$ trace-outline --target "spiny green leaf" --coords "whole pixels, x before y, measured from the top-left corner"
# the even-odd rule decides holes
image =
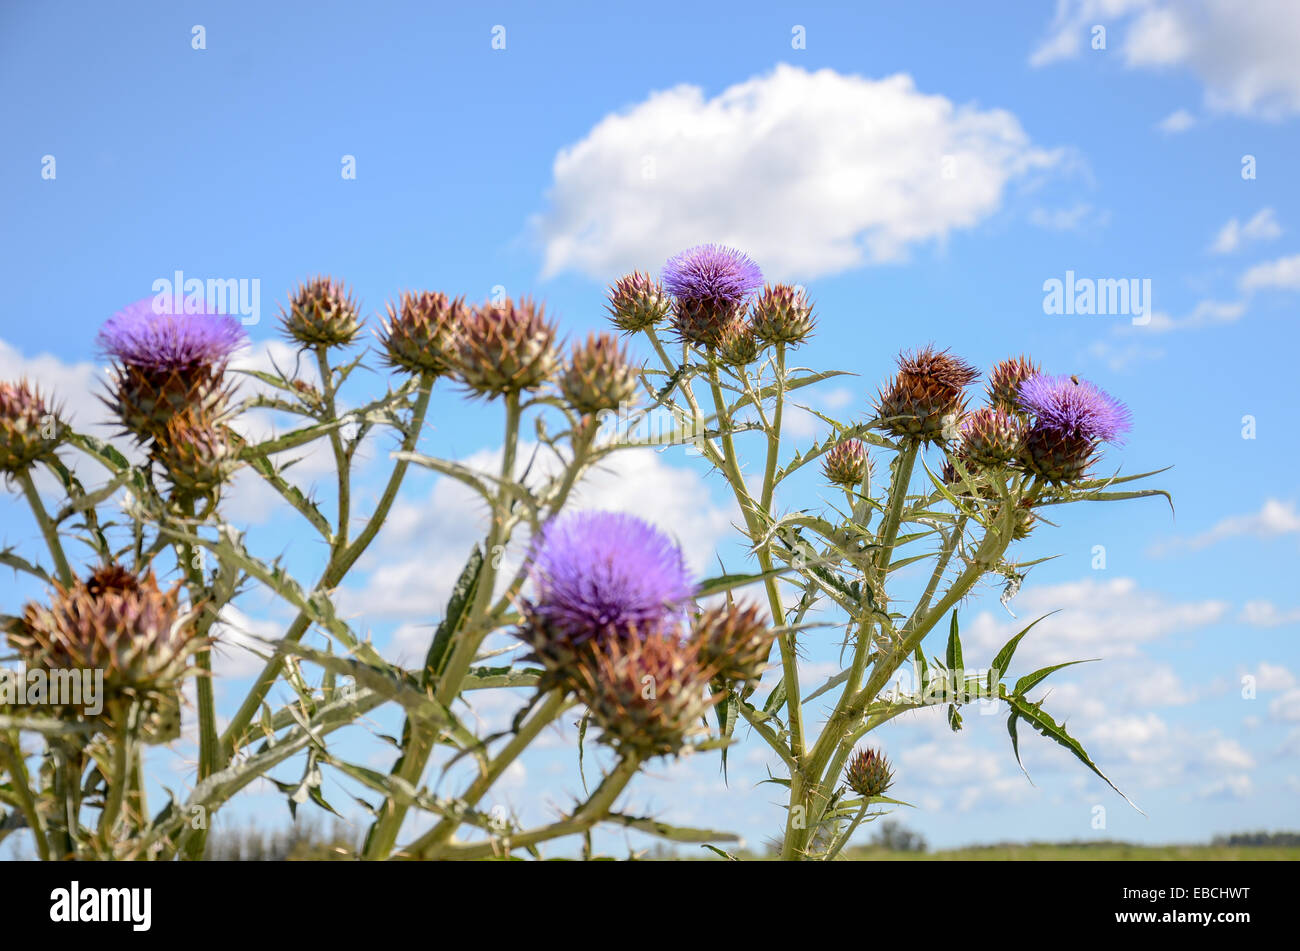
[[[1073,665],[1090,662],[1096,662],[1097,658],[1067,662],[1042,668],[1019,679],[1012,693],[1016,696],[1021,697],[1053,672]]]
[[[954,671],[963,669],[963,660],[959,632],[957,611],[954,609],[951,616],[950,628],[946,652],[946,663],[949,670]]]
[[[1024,719],[1037,729],[1040,734],[1054,740],[1069,751],[1099,777],[1136,810],[1142,812],[1096,765],[1079,742],[1068,734],[1063,725],[1057,724],[1051,716],[1041,709],[1041,705],[1030,703],[1022,697],[1012,696],[1006,698],[1016,715]]]
[[[484,562],[484,553],[477,543],[469,555],[455,586],[449,598],[446,610],[427,652],[422,682],[427,686],[442,670],[452,638],[461,628],[466,610],[475,597]]]

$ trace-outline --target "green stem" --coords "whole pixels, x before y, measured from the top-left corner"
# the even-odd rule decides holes
[[[100,816],[98,835],[100,849],[106,858],[113,858],[112,835],[128,788],[132,742],[130,721],[134,717],[133,704],[116,703],[113,715],[118,724],[113,746],[112,774],[108,779],[108,787],[104,806]]]
[[[333,552],[317,584],[317,590],[330,590],[337,586],[377,535],[395,501],[409,465],[406,460],[399,460],[395,465],[375,511],[360,534],[344,552]],[[249,725],[257,715],[266,696],[279,677],[284,662],[282,656],[276,656],[265,665],[253,687],[221,736],[221,758],[228,763]],[[429,405],[433,379],[422,379],[409,428],[402,443],[402,452],[414,452]],[[295,618],[284,635],[285,642],[296,643],[306,633],[311,623],[310,615],[303,610]]]
[[[824,857],[824,861],[833,861],[850,839],[864,818],[870,804],[864,803],[847,829],[838,839]]]
[[[7,741],[0,741],[0,748],[4,753],[13,785],[17,793],[21,807],[33,836],[36,851],[40,860],[48,861],[50,856],[45,827],[30,787],[30,777],[20,748],[20,736],[17,730],[12,730]]]
[[[64,551],[56,528],[42,502],[29,469],[23,470],[15,476],[22,488],[54,561],[59,580],[65,588],[70,588],[74,583],[75,579]]]
[[[787,631],[777,637],[782,664],[790,738],[791,755],[797,767],[791,771],[790,802],[782,859],[792,858],[798,823],[796,807],[803,802],[804,773],[802,769],[804,750],[804,736],[794,633]],[[721,389],[716,367],[711,362],[708,376],[722,437],[724,472],[742,511],[750,538],[757,544],[765,531],[740,471],[731,430],[731,421]],[[772,573],[774,563],[766,546],[758,546],[756,552],[761,571],[766,575],[765,584],[773,623],[781,623],[786,617],[776,578]],[[765,479],[764,496],[770,496],[769,480],[774,483],[775,462],[774,457],[780,441],[774,446],[769,433],[769,455],[767,469],[773,476]],[[766,507],[761,510],[762,518],[771,519],[770,508]]]
[[[480,634],[473,625],[484,616],[491,604],[499,556],[496,549],[505,542],[510,506],[510,495],[502,484],[494,505],[486,544],[485,557],[472,608],[468,614],[469,624],[462,628],[443,675],[439,678],[436,696],[443,705],[449,707],[454,700],[488,626]],[[434,737],[428,729],[408,720],[404,732],[404,742],[394,774],[411,786],[418,785],[434,745]],[[373,860],[385,857],[392,852],[409,807],[393,793],[386,798],[382,813],[372,826],[365,846],[364,857]],[[517,455],[519,423],[521,414],[519,392],[505,393],[505,437],[501,475],[503,483],[513,478]]]
[[[547,697],[541,706],[528,718],[509,742],[479,775],[463,794],[457,798],[457,806],[472,810],[502,774],[532,742],[544,728],[556,719],[572,703],[563,690],[554,690]],[[404,855],[419,859],[437,858],[441,846],[449,840],[461,823],[460,819],[445,816],[435,827],[402,851]]]
[[[336,553],[347,549],[350,529],[350,467],[339,427],[330,429],[328,436],[335,460],[337,479],[337,522],[333,548]],[[321,377],[323,405],[327,419],[337,419],[336,391],[326,345],[318,345],[315,349],[318,369]]]
[[[508,848],[512,851],[564,836],[586,832],[607,816],[615,801],[636,773],[640,765],[640,758],[634,755],[626,755],[606,777],[588,800],[570,817],[540,828],[509,836]],[[498,855],[500,850],[496,842],[448,845],[442,854],[442,858],[463,860],[489,858]]]
[[[490,633],[490,625],[476,623],[486,617],[493,596],[499,557],[498,549],[508,540],[507,521],[510,515],[510,496],[504,484],[500,488],[493,510],[484,554],[485,560],[474,602],[465,628],[457,639],[444,673],[439,679],[436,699],[448,708],[460,693],[463,680],[483,639]],[[505,393],[505,438],[501,474],[503,484],[514,478],[520,419],[520,397],[518,392]]]

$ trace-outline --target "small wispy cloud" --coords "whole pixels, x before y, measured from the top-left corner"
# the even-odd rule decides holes
[[[1283,233],[1278,223],[1273,209],[1265,207],[1243,224],[1235,217],[1231,219],[1221,228],[1211,245],[1210,252],[1216,254],[1227,254],[1237,251],[1245,243],[1275,239]]]
[[[1156,126],[1160,131],[1170,135],[1183,133],[1196,125],[1197,120],[1195,116],[1186,109],[1179,109],[1160,120]]]
[[[1151,553],[1155,555],[1165,555],[1177,551],[1195,551],[1204,549],[1228,539],[1240,537],[1271,538],[1300,534],[1300,514],[1295,501],[1285,501],[1269,498],[1258,512],[1228,516],[1218,522],[1207,531],[1187,538],[1166,541],[1153,546]]]

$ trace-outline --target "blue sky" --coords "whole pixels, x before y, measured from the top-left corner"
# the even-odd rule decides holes
[[[97,419],[94,331],[105,318],[171,274],[261,281],[255,360],[276,352],[275,310],[293,283],[322,271],[347,279],[371,314],[402,288],[426,287],[482,299],[496,287],[545,298],[571,337],[603,326],[603,286],[632,266],[655,271],[670,252],[704,240],[748,248],[770,276],[805,283],[818,306],[819,331],[798,362],[857,373],[821,388],[814,405],[843,418],[861,415],[899,349],[935,341],[984,366],[1023,350],[1054,371],[1087,376],[1131,405],[1136,425],[1128,445],[1107,460],[1132,472],[1173,465],[1157,482],[1175,495],[1176,519],[1159,500],[1073,507],[1024,544],[1023,557],[1062,556],[1034,571],[1012,608],[1020,618],[1063,608],[1039,629],[1035,658],[1105,657],[1061,676],[1049,702],[1146,813],[1144,818],[1036,736],[1022,741],[1034,786],[1015,768],[1001,717],[969,716],[960,736],[932,717],[897,723],[877,736],[901,768],[897,795],[922,807],[903,818],[937,844],[1024,838],[1195,841],[1220,832],[1300,824],[1300,595],[1294,582],[1300,531],[1292,391],[1300,269],[1300,192],[1295,179],[1300,111],[1300,23],[1291,3],[1066,0],[1062,3],[910,4],[881,9],[838,4],[498,4],[486,11],[418,5],[136,3],[128,8],[17,3],[0,10],[0,278],[8,294],[0,321],[0,376],[31,375],[59,392],[83,423]],[[418,472],[346,602],[379,642],[415,653],[478,523],[452,488]],[[682,451],[638,456],[593,484],[583,502],[643,510],[677,533],[699,567],[737,554],[723,487]],[[660,764],[628,800],[679,822],[733,827],[755,843],[780,821],[755,737],[736,755],[727,791],[713,761]],[[1150,280],[1151,317],[1045,315],[1043,283],[1069,271],[1086,278]],[[500,447],[495,414],[446,390],[436,395],[425,451],[486,463]],[[576,788],[571,734],[527,760],[501,796],[535,818]],[[250,485],[231,502],[228,516],[306,575],[320,553]],[[989,658],[1014,623],[991,595],[963,606],[963,625]],[[0,498],[0,539],[29,547],[38,540],[25,509]],[[806,644],[811,678],[835,669],[833,636]],[[255,598],[242,605],[251,628],[273,635],[278,611]],[[283,805],[260,793],[238,804],[241,814],[278,822]],[[158,763],[183,785],[193,751],[182,743]],[[0,612],[13,613],[34,591],[5,577]],[[387,754],[359,730],[347,741],[381,767]],[[382,481],[386,446],[374,446],[363,485]],[[784,505],[815,505],[818,486],[805,484]],[[807,418],[793,432],[796,445],[818,434]],[[219,690],[228,704],[241,693],[234,678]],[[1255,700],[1242,699],[1242,676],[1254,676]],[[1106,806],[1107,828],[1092,828],[1095,805]]]

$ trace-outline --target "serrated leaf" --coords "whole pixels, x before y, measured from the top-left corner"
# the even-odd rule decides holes
[[[465,612],[475,597],[484,562],[484,554],[480,546],[475,544],[449,597],[446,609],[427,653],[422,681],[426,686],[441,672],[452,638],[461,628]]]
[[[1091,759],[1082,745],[1067,732],[1063,725],[1059,724],[1037,704],[1031,704],[1022,697],[1013,696],[1006,698],[1016,715],[1030,723],[1040,734],[1053,740],[1068,750],[1136,810],[1142,812],[1099,768]],[[1017,749],[1017,759],[1019,763],[1019,755]],[[1013,740],[1015,735],[1012,727]]]
[[[1026,692],[1034,687],[1052,673],[1056,671],[1073,665],[1090,662],[1094,662],[1099,659],[1092,659],[1076,660],[1046,667],[1033,672],[1022,677],[1018,680],[1012,693],[1016,696],[1022,697]]]

